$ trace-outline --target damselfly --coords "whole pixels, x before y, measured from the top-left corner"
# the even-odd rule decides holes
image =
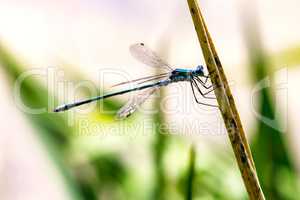
[[[204,74],[204,69],[202,65],[197,66],[196,69],[182,69],[180,68],[174,69],[167,63],[158,56],[155,52],[151,50],[143,43],[138,43],[130,46],[130,51],[133,56],[138,60],[146,65],[166,70],[166,73],[158,74],[159,75],[145,77],[134,80],[129,81],[120,83],[114,86],[121,85],[132,83],[136,83],[139,85],[130,89],[124,90],[117,92],[91,98],[73,103],[62,105],[53,110],[57,112],[65,111],[78,106],[85,104],[114,96],[123,94],[134,91],[139,91],[141,92],[119,110],[117,114],[119,118],[124,118],[130,115],[156,91],[162,86],[166,86],[172,83],[178,82],[185,81],[189,82],[196,102],[200,104],[208,106],[217,107],[216,105],[209,104],[201,102],[198,99],[195,91],[199,92],[204,98],[209,99],[215,99],[212,97],[206,95],[210,94],[214,89],[212,85],[207,86],[209,76]],[[205,92],[201,90],[200,84],[206,90]],[[155,83],[143,84],[151,81]]]

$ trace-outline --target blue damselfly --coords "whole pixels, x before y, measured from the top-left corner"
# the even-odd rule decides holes
[[[131,114],[156,91],[162,86],[166,86],[172,83],[185,81],[189,82],[192,89],[193,95],[197,103],[208,106],[217,107],[216,105],[209,104],[201,102],[198,99],[195,91],[199,92],[204,98],[209,99],[215,99],[212,97],[206,95],[210,94],[214,89],[211,83],[208,87],[207,84],[209,76],[204,74],[204,69],[202,65],[197,66],[196,69],[184,69],[180,68],[174,69],[167,63],[158,56],[155,52],[151,50],[143,43],[139,43],[130,46],[130,51],[133,56],[138,60],[146,65],[166,70],[166,73],[141,78],[117,84],[116,86],[122,85],[130,83],[136,83],[139,85],[133,88],[99,96],[84,100],[73,103],[67,104],[62,105],[54,109],[54,112],[58,112],[65,111],[78,106],[85,104],[114,96],[123,94],[134,91],[142,91],[119,110],[117,114],[119,118],[123,118],[127,117]],[[200,85],[208,91],[205,92],[202,91]],[[144,84],[151,81],[154,81],[154,83]]]

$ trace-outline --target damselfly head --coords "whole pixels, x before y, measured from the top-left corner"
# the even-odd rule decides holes
[[[197,70],[201,71],[205,70],[204,69],[203,65],[198,65],[197,68]]]
[[[204,75],[204,67],[202,65],[198,65],[196,69],[196,73],[199,75]]]

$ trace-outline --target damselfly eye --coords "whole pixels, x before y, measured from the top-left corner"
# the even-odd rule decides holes
[[[204,69],[205,68],[201,65],[198,65],[197,68],[198,71],[203,71]]]

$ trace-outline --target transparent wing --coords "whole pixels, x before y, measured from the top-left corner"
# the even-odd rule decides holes
[[[123,119],[130,116],[131,114],[137,110],[139,106],[143,104],[151,95],[159,89],[159,86],[157,86],[155,87],[140,91],[138,93],[134,98],[129,101],[117,112],[117,116],[119,119]]]
[[[169,75],[167,76],[163,76],[155,77],[150,79],[144,80],[137,82],[138,86],[139,85],[153,81],[154,81],[158,82],[156,81],[166,80],[167,77],[169,77]]]
[[[129,48],[132,55],[132,56],[141,62],[149,66],[155,67],[158,68],[163,68],[169,71],[172,70],[173,70],[168,63],[163,60],[154,52],[146,46],[145,45],[144,43],[138,43],[130,46],[130,48]]]
[[[135,83],[139,84],[154,80],[162,79],[167,77],[170,76],[170,73],[164,73],[160,74],[151,76],[144,77],[137,79],[123,82],[116,84],[110,87],[114,87],[123,85],[131,83]]]

